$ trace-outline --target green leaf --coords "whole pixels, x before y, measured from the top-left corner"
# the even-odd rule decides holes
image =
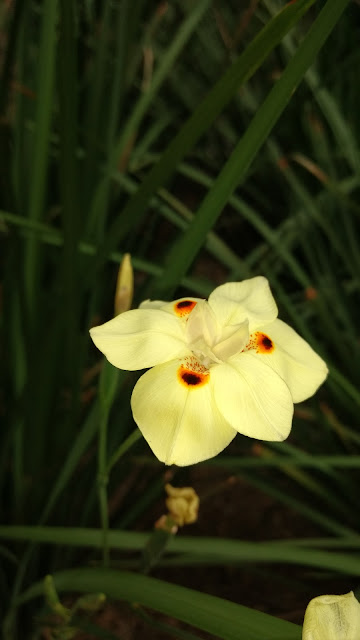
[[[225,640],[238,640],[242,638],[250,640],[301,640],[301,628],[297,625],[242,606],[226,600],[152,578],[123,571],[119,572],[108,569],[91,569],[85,568],[58,572],[53,575],[55,586],[58,591],[104,592],[109,597],[137,603],[178,619]],[[27,602],[43,593],[43,583],[36,583],[25,592],[17,601],[18,605]]]
[[[207,233],[212,228],[234,190],[243,180],[250,165],[291,98],[294,91],[348,4],[349,0],[329,0],[303,40],[296,53],[254,117],[247,130],[220,173],[213,186],[204,199],[190,227],[171,249],[167,257],[165,270],[161,279],[157,282],[154,297],[165,298],[174,290],[181,278],[186,272],[203,243]]]
[[[53,94],[55,69],[56,28],[57,14],[57,0],[45,0],[42,4],[42,18],[39,50],[37,54],[38,64],[38,81],[36,97],[36,111],[35,118],[36,122],[33,155],[34,155],[31,176],[28,212],[29,218],[36,221],[42,218],[47,186],[47,181],[50,135],[50,128],[53,105]],[[35,302],[39,267],[38,244],[36,237],[30,237],[27,244],[24,263],[24,276],[27,304],[32,315]]]
[[[87,275],[87,282],[92,284],[94,275],[93,271],[99,268],[107,258],[109,254],[120,242],[132,228],[139,223],[146,210],[147,204],[158,188],[166,183],[175,170],[178,164],[191,149],[237,92],[240,86],[251,77],[274,48],[314,3],[314,0],[299,0],[295,3],[289,4],[272,20],[266,25],[234,63],[215,85],[208,95],[201,103],[186,122],[161,157],[160,161],[151,169],[138,191],[128,202],[124,208],[121,215],[115,220],[107,233],[107,237],[100,249],[94,267]]]
[[[111,152],[109,150],[109,157],[107,163],[107,170],[95,193],[92,206],[89,214],[90,224],[100,217],[100,221],[104,218],[103,214],[104,202],[106,202],[106,194],[109,187],[110,175],[113,170],[117,167],[119,160],[127,145],[136,134],[138,128],[149,107],[151,106],[158,91],[170,72],[177,58],[183,49],[210,5],[212,0],[200,0],[194,4],[187,17],[178,29],[175,37],[168,50],[164,53],[157,69],[156,69],[148,90],[144,91],[132,110],[129,119],[125,124],[119,140]],[[124,219],[124,212],[120,219]]]
[[[169,541],[165,552],[197,555],[200,560],[204,557],[209,565],[212,561],[225,563],[242,562],[266,563],[272,562],[296,564],[336,571],[350,575],[360,576],[360,559],[355,556],[349,556],[343,553],[338,553],[300,548],[298,544],[290,541],[278,542],[252,542],[221,538],[181,536],[174,536]],[[101,549],[103,540],[101,529],[56,527],[6,526],[0,526],[0,538],[19,540],[25,540],[40,543],[86,547]],[[109,548],[127,550],[142,551],[148,540],[150,534],[131,531],[119,531],[109,530],[107,540]],[[360,548],[360,536],[354,535],[336,539],[336,546]],[[322,543],[324,547],[331,546],[335,538],[325,538]],[[309,541],[309,546],[313,545],[313,541]]]

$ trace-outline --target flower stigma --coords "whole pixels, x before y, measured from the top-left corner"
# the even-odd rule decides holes
[[[215,364],[220,364],[243,350],[249,342],[249,336],[248,321],[246,320],[239,324],[221,326],[207,301],[201,301],[196,304],[186,320],[186,332],[189,348],[202,365],[208,369]]]

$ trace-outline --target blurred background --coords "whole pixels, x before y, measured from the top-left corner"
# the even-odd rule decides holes
[[[6,639],[71,637],[63,624],[49,593],[17,611],[19,594],[48,574],[75,567],[124,569],[201,591],[301,624],[307,601],[318,593],[356,591],[359,583],[360,351],[359,333],[360,309],[359,195],[360,189],[359,2],[298,0],[287,5],[280,0],[191,0],[160,2],[137,0],[41,0],[4,0],[0,7],[0,311],[1,343],[0,437],[1,545],[0,597]],[[207,297],[215,286],[263,274],[269,279],[281,318],[295,328],[328,363],[330,377],[313,399],[296,406],[291,436],[285,443],[260,443],[239,435],[219,457],[190,468],[167,468],[156,460],[145,441],[135,437],[129,399],[139,373],[120,372],[104,361],[89,339],[89,328],[112,318],[119,265],[124,254],[130,252],[134,271],[133,308],[146,298],[174,299],[186,295]],[[202,631],[191,631],[176,619],[176,609],[166,618],[121,603],[93,609],[72,625],[94,637],[132,638],[209,637]],[[169,481],[176,486],[193,486],[201,498],[198,521],[176,534],[150,532],[165,509],[164,484]],[[168,555],[170,538],[187,540]],[[126,538],[108,539],[108,532],[127,532]],[[85,533],[97,529],[96,545]],[[67,595],[70,609],[77,596]],[[210,637],[244,637],[214,633]]]

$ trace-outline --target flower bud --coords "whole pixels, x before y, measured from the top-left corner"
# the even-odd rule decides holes
[[[325,595],[319,596],[311,600],[306,609],[304,620],[302,636],[302,640],[358,640],[360,637],[360,605],[352,591],[343,595]]]
[[[125,253],[119,267],[115,296],[114,307],[114,315],[116,316],[127,311],[131,308],[133,296],[133,271],[130,253]]]
[[[181,526],[195,522],[197,520],[199,504],[199,497],[193,488],[191,487],[176,488],[169,484],[165,484],[165,489],[168,495],[166,501],[166,505],[169,511],[169,514],[176,523]]]

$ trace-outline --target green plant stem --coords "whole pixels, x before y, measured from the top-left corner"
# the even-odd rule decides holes
[[[112,468],[121,457],[142,437],[142,435],[139,429],[135,429],[125,440],[120,446],[110,459],[107,466],[107,473],[109,474]]]
[[[103,545],[103,566],[108,568],[109,564],[108,530],[109,526],[107,490],[108,483],[107,460],[107,438],[108,416],[108,411],[104,410],[102,413],[99,425],[98,467],[98,491],[100,515]]]
[[[113,455],[108,463],[107,460],[107,438],[108,416],[108,410],[104,410],[99,426],[98,468],[98,491],[103,547],[103,567],[109,567],[109,551],[108,536],[109,526],[108,505],[107,490],[110,472],[114,465],[142,435],[138,428],[132,432]]]

